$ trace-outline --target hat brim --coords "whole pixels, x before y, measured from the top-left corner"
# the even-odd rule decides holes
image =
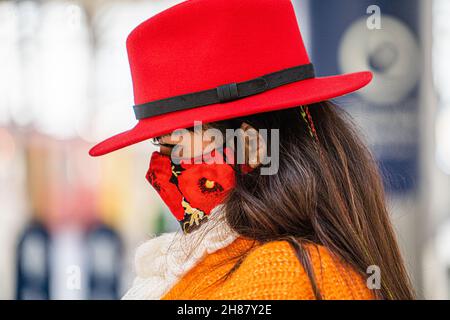
[[[88,153],[92,156],[100,156],[155,137],[170,133],[177,129],[192,127],[195,121],[207,123],[260,113],[290,108],[302,105],[311,104],[345,95],[366,86],[372,79],[372,73],[367,71],[326,77],[319,77],[289,84],[249,97],[229,102],[194,108],[162,115],[142,120],[132,129],[113,136],[95,145]]]

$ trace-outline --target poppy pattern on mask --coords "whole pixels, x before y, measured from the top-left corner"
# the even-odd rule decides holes
[[[156,152],[153,153],[148,171],[146,177],[149,182],[155,189],[175,217],[179,222],[184,233],[190,233],[197,229],[208,220],[208,216],[217,205],[223,203],[230,190],[235,186],[235,172],[232,166],[226,162],[226,155],[227,151],[221,152],[214,150],[207,155],[203,155],[202,161],[198,164],[195,159],[189,159],[180,163],[174,163],[169,156]]]

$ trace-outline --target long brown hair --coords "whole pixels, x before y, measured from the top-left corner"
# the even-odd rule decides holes
[[[239,127],[242,122],[247,122],[256,129],[279,129],[279,169],[277,175],[260,175],[258,169],[244,175],[237,171],[235,187],[224,204],[226,220],[234,231],[243,236],[263,243],[278,240],[287,240],[295,250],[298,258],[310,279],[316,298],[322,299],[305,245],[310,242],[325,246],[330,252],[350,265],[362,275],[366,275],[367,268],[372,265],[378,266],[382,273],[381,289],[374,292],[379,299],[414,299],[414,294],[397,243],[386,206],[383,186],[377,166],[371,154],[362,141],[346,113],[330,101],[307,106],[316,131],[316,139],[311,137],[310,128],[302,117],[300,108],[282,110],[214,123],[212,126],[221,129]]]

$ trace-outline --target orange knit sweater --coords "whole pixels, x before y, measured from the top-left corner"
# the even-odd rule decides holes
[[[178,281],[161,299],[166,300],[195,300],[199,299],[222,300],[247,300],[310,299],[315,299],[308,276],[298,260],[294,250],[287,241],[276,241],[251,247],[255,242],[239,236],[235,241],[226,247],[208,255]],[[373,299],[374,295],[366,286],[365,280],[350,267],[334,258],[328,250],[322,246],[307,245],[307,249],[311,257],[314,273],[323,298],[328,299]],[[239,254],[250,247],[251,249],[245,259],[232,275],[222,282],[216,282],[232,268],[237,260],[229,261],[230,258]]]

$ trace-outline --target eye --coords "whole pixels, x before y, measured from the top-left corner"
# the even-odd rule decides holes
[[[158,146],[160,146],[161,145],[159,141],[159,138],[157,137],[153,138],[151,138],[150,141],[153,145]]]

